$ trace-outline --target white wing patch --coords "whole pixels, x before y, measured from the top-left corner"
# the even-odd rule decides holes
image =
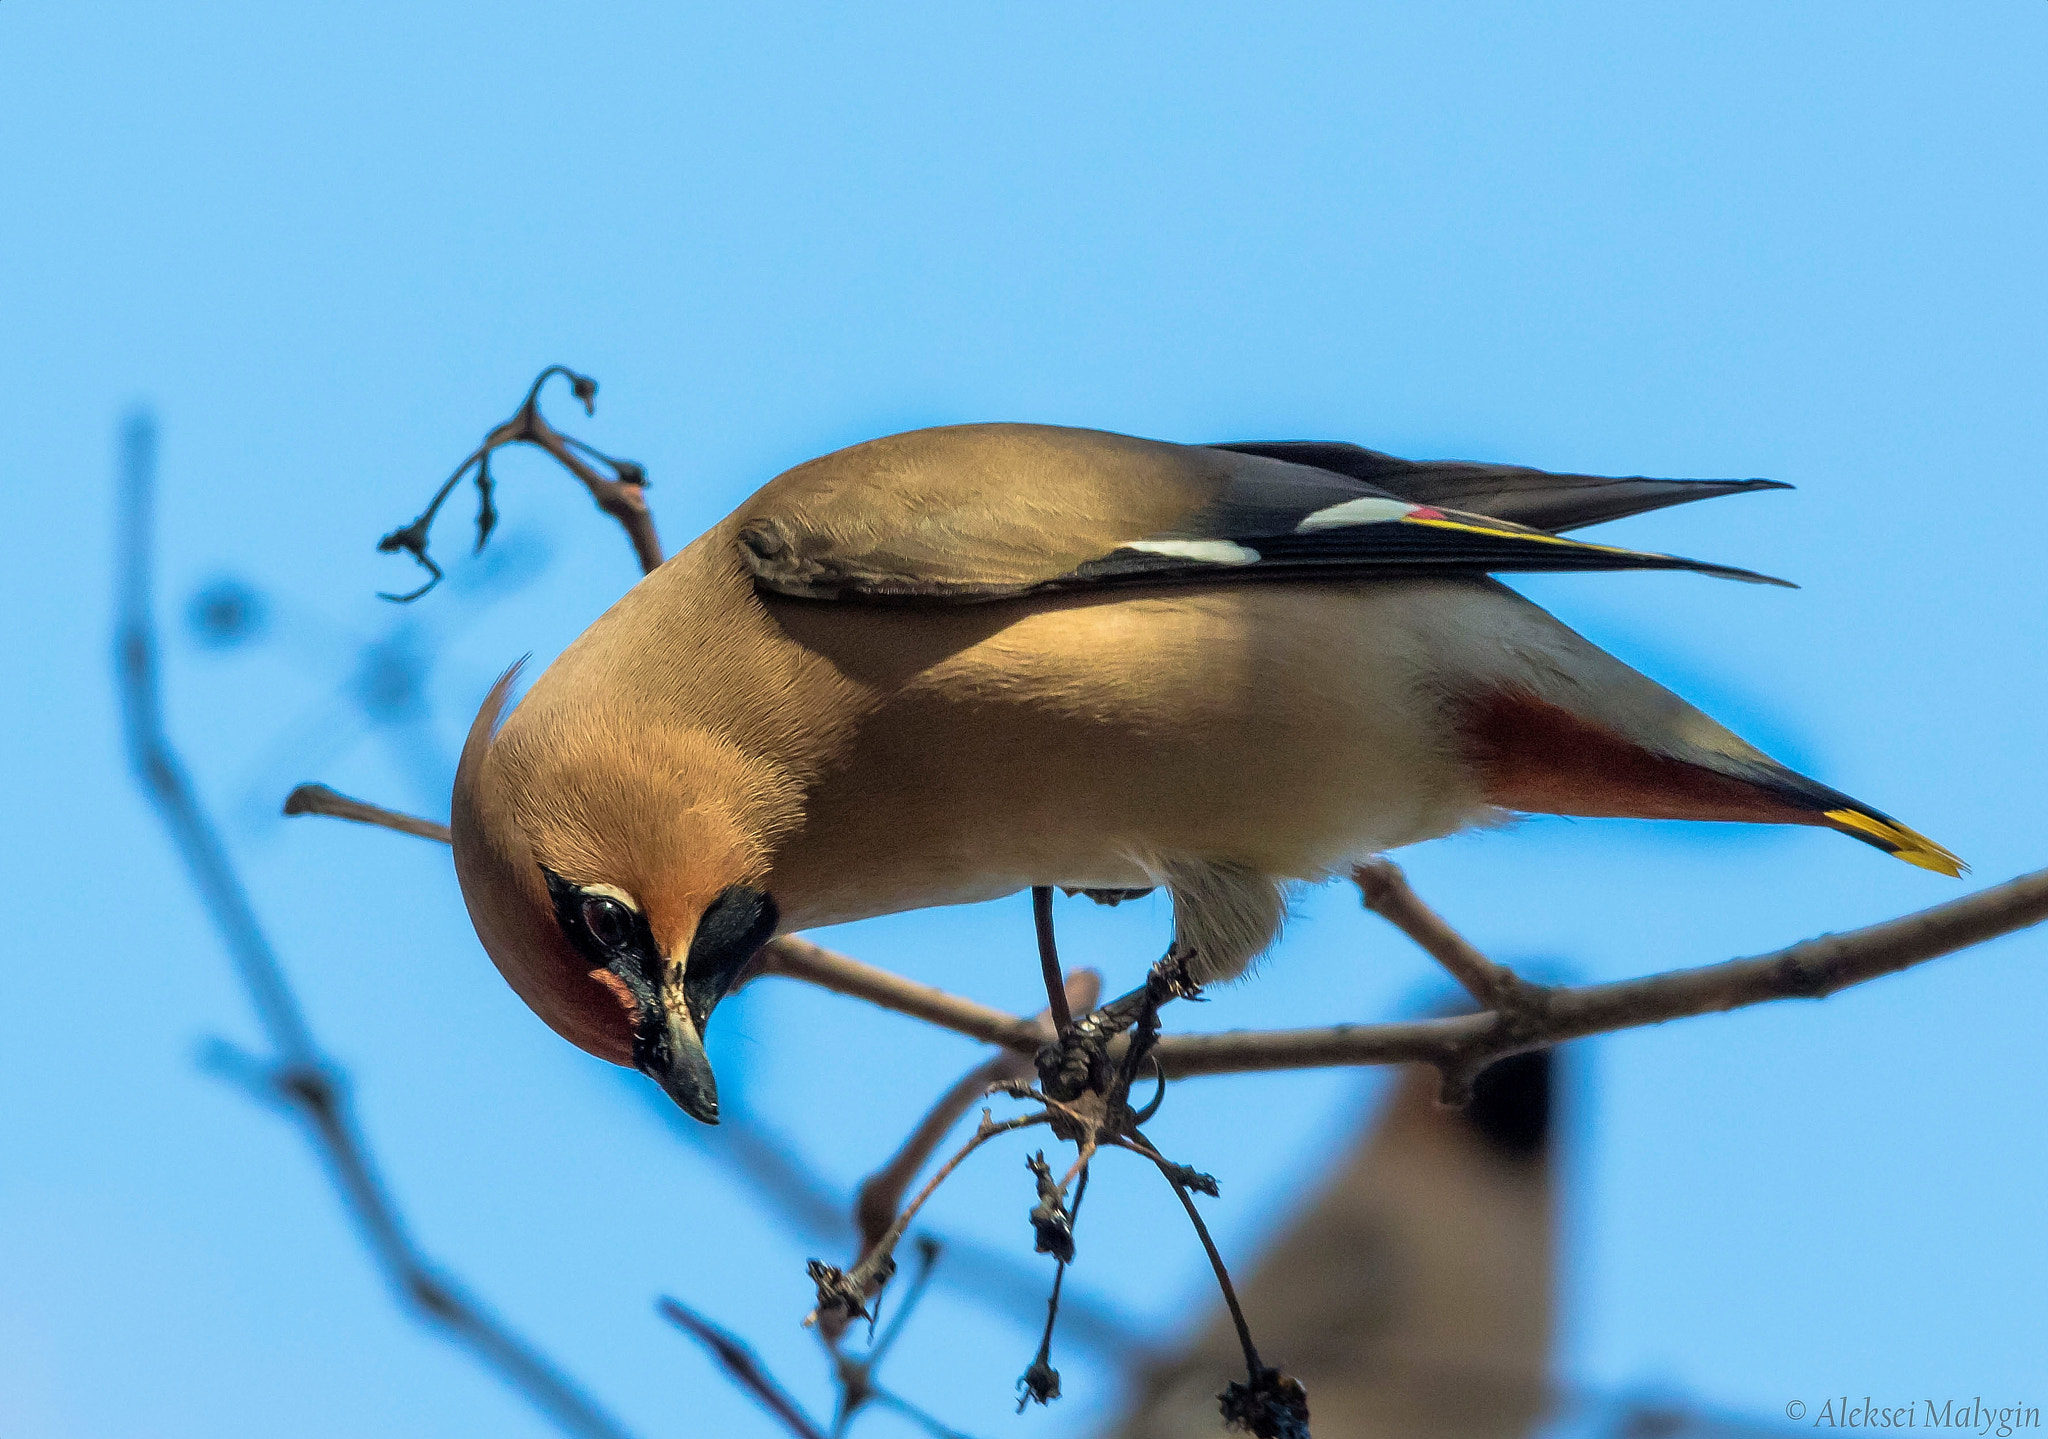
[[[1237,566],[1259,563],[1261,556],[1258,551],[1228,540],[1210,539],[1191,540],[1159,539],[1137,541],[1121,545],[1122,549],[1222,565]]]
[[[1335,528],[1400,520],[1420,511],[1433,514],[1428,507],[1397,499],[1367,496],[1347,501],[1315,511],[1298,522],[1295,528],[1295,533],[1306,533]]]

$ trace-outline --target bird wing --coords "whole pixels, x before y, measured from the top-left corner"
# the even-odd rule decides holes
[[[1682,569],[1753,582],[1786,584],[1743,569],[1574,540],[1516,521],[1416,499],[1383,484],[1274,456],[1046,426],[979,425],[910,432],[842,450],[789,471],[762,489],[734,517],[737,546],[760,586],[781,594],[810,598],[911,602],[978,602],[1041,592],[1144,584],[1309,581],[1522,571]]]
[[[1289,461],[1346,476],[1421,504],[1463,509],[1554,532],[1602,523],[1674,505],[1736,493],[1792,487],[1780,482],[1762,479],[1681,480],[1554,473],[1528,467],[1458,461],[1412,461],[1345,442],[1314,441],[1221,442],[1211,448]]]

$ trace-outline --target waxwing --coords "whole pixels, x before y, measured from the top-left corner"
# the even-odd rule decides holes
[[[1079,429],[990,423],[915,431],[854,446],[786,471],[633,588],[551,664],[508,715],[511,673],[492,690],[466,739],[451,807],[456,872],[482,943],[513,988],[559,1034],[600,1057],[641,1068],[699,1120],[716,1121],[716,1088],[701,1042],[711,1011],[757,948],[777,933],[1053,885],[1107,896],[1164,886],[1175,910],[1174,952],[1197,983],[1236,976],[1277,937],[1289,885],[1325,880],[1365,857],[1523,812],[1828,826],[1924,868],[1958,874],[1955,856],[1878,811],[1788,769],[1488,576],[1499,572],[1670,569],[1776,584],[1746,570],[1566,539],[1561,531],[1771,482],[1588,477],[1499,465],[1411,462],[1344,443],[1184,445]]]

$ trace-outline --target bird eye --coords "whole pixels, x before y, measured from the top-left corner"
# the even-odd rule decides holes
[[[599,945],[609,951],[624,948],[632,936],[632,918],[627,907],[613,898],[599,896],[584,899],[581,906],[581,917],[586,928]]]

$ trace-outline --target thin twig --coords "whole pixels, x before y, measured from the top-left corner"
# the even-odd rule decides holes
[[[1194,1202],[1184,1177],[1185,1169],[1166,1160],[1142,1133],[1132,1131],[1128,1137],[1113,1141],[1120,1147],[1127,1148],[1153,1162],[1173,1189],[1197,1234],[1208,1258],[1237,1333],[1250,1377],[1256,1379],[1264,1368],[1226,1266],[1210,1233]]]
[[[873,1293],[870,1284],[879,1276],[887,1275],[893,1263],[893,1251],[917,1214],[956,1169],[981,1146],[995,1137],[1027,1127],[1048,1122],[1049,1116],[1042,1112],[995,1122],[984,1110],[983,1120],[972,1137],[942,1165],[878,1240],[868,1248],[854,1268],[845,1274],[850,1287],[861,1293]],[[815,1309],[805,1322],[809,1326],[816,1323],[821,1316]]]
[[[201,805],[164,725],[152,600],[155,431],[148,418],[138,416],[127,425],[120,511],[116,660],[127,750],[137,777],[163,820],[254,1007],[275,1055],[267,1059],[230,1050],[223,1062],[254,1090],[284,1107],[304,1128],[379,1269],[411,1313],[461,1344],[566,1433],[597,1439],[622,1439],[625,1431],[538,1351],[511,1331],[419,1252],[376,1169],[355,1120],[344,1074],[317,1047],[301,1009],[214,826]]]
[[[429,531],[441,507],[464,477],[474,472],[479,500],[476,549],[481,552],[496,522],[490,461],[496,451],[512,444],[530,444],[544,450],[584,485],[599,508],[622,524],[644,574],[660,566],[664,558],[644,493],[648,483],[644,468],[634,461],[613,458],[554,429],[539,411],[538,399],[547,380],[556,375],[565,376],[588,415],[593,413],[597,382],[560,365],[549,365],[540,372],[513,416],[489,432],[481,444],[465,458],[413,522],[382,537],[376,548],[385,553],[405,552],[430,573],[427,581],[411,593],[382,595],[398,603],[420,599],[440,581],[444,573],[428,552]],[[592,467],[591,458],[612,469],[609,477]]]
[[[1040,1344],[1031,1364],[1019,1382],[1020,1394],[1016,1412],[1023,1413],[1028,1403],[1034,1400],[1043,1405],[1059,1394],[1059,1374],[1050,1361],[1051,1345],[1061,1306],[1064,1276],[1071,1262],[1068,1257],[1056,1257],[1055,1278],[1047,1302],[1047,1313]],[[1083,1159],[1075,1166],[1080,1172],[1074,1200],[1069,1211],[1071,1224],[1077,1225],[1079,1211],[1084,1201],[1090,1175]],[[1091,1156],[1095,1146],[1091,1142],[1088,1147]]]
[[[898,1340],[930,1285],[942,1247],[937,1240],[921,1236],[917,1242],[919,1266],[906,1293],[896,1307],[892,1318],[861,1360],[870,1376]]]
[[[892,1158],[863,1182],[856,1197],[855,1214],[863,1252],[880,1238],[892,1221],[909,1185],[956,1122],[998,1082],[1030,1079],[1034,1071],[1029,1059],[1016,1051],[1003,1051],[961,1077],[933,1106]],[[1100,974],[1085,969],[1067,978],[1062,993],[1073,1008],[1084,1012],[1093,1007],[1100,990]],[[1049,1038],[1045,1014],[1031,1021]]]
[[[1003,1051],[967,1073],[939,1098],[892,1157],[864,1181],[857,1192],[854,1207],[860,1253],[865,1253],[885,1233],[894,1219],[907,1187],[960,1117],[988,1094],[991,1086],[1005,1079],[1028,1077],[1029,1063],[1013,1051]]]
[[[657,1306],[662,1315],[704,1345],[731,1380],[784,1425],[798,1439],[826,1439],[825,1433],[807,1417],[792,1396],[777,1382],[744,1341],[670,1297],[662,1297]]]
[[[288,794],[282,807],[284,816],[316,814],[383,828],[444,844],[452,843],[448,825],[367,803],[342,794],[323,783],[301,783]]]

